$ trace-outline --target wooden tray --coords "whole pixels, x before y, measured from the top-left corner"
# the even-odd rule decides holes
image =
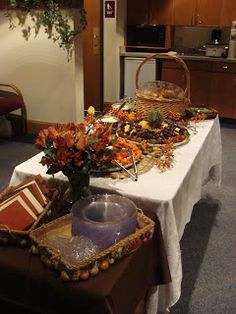
[[[39,215],[37,220],[33,223],[29,229],[23,231],[19,230],[13,230],[4,226],[0,225],[0,244],[16,244],[22,246],[29,246],[31,242],[29,235],[30,232],[43,224],[48,222],[51,220],[53,208],[58,198],[59,193],[56,189],[52,189],[54,190],[51,190],[51,195],[50,199],[48,203],[45,207],[42,213]],[[15,188],[14,186],[10,186],[3,191],[1,192],[0,196],[4,196],[4,197],[9,193],[13,192]]]
[[[137,218],[137,227],[136,232],[108,248],[89,258],[80,261],[75,264],[71,264],[61,256],[58,250],[51,246],[49,246],[45,240],[45,235],[53,232],[55,233],[59,229],[61,233],[68,233],[68,229],[66,225],[71,225],[71,214],[59,218],[31,232],[30,237],[33,242],[31,249],[32,253],[39,254],[42,261],[48,267],[56,269],[59,273],[61,278],[65,281],[85,280],[99,273],[99,271],[108,269],[110,265],[111,265],[122,258],[126,255],[131,253],[137,249],[145,242],[152,238],[154,231],[154,227],[155,223],[149,218],[143,214],[142,210],[138,209]]]

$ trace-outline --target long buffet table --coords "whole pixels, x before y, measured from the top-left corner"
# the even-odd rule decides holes
[[[185,225],[190,221],[193,207],[196,202],[200,200],[202,187],[207,181],[212,180],[217,184],[220,184],[221,174],[221,138],[219,120],[217,117],[216,119],[203,121],[196,125],[197,132],[191,132],[190,143],[179,147],[175,151],[175,158],[173,168],[162,174],[155,166],[145,174],[140,175],[137,182],[130,179],[116,179],[104,177],[95,177],[91,179],[91,188],[95,191],[116,192],[126,196],[135,201],[138,207],[147,209],[155,212],[160,221],[166,251],[172,280],[170,283],[161,287],[156,286],[151,289],[147,305],[147,312],[150,314],[156,314],[158,310],[165,311],[177,302],[181,294],[182,266],[181,261],[180,240],[184,232]],[[19,165],[15,168],[11,179],[10,184],[16,184],[25,179],[27,176],[40,173],[46,179],[52,178],[46,174],[46,168],[39,163],[43,153],[39,154]],[[64,180],[66,179],[62,173],[58,173],[54,177],[59,180]]]

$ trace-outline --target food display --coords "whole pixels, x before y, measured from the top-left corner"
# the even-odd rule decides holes
[[[125,167],[126,168],[132,167],[133,163],[132,162],[132,155],[136,163],[137,162],[141,159],[142,155],[142,151],[141,150],[136,144],[132,143],[128,143],[125,139],[119,138],[118,137],[115,144],[107,149],[111,150],[112,162],[107,164],[103,161],[104,162],[99,163],[97,169],[93,169],[92,172],[96,173],[101,172],[108,172],[119,171],[121,170],[119,164]]]
[[[130,97],[125,97],[125,98],[120,100],[117,102],[112,104],[112,108],[117,110],[126,111],[131,111],[135,109],[136,101],[134,98]]]
[[[211,108],[201,107],[190,107],[185,109],[186,115],[189,117],[193,117],[198,115],[202,115],[205,119],[211,119],[216,117],[218,113],[217,110]]]
[[[144,83],[140,85],[140,90],[141,88],[143,96],[148,96],[157,97],[161,99],[170,99],[168,100],[175,99],[183,99],[185,95],[184,94],[184,90],[180,87],[176,85],[173,83],[162,81],[152,81],[150,82],[144,82]]]
[[[108,115],[103,117],[102,116],[101,121],[104,123],[109,123],[111,124],[116,123],[120,120],[116,117],[111,115],[110,116]]]
[[[120,124],[117,131],[117,135],[129,141],[137,143],[141,143],[142,141],[146,141],[152,145],[161,145],[166,144],[170,139],[176,146],[185,143],[189,140],[189,133],[187,129],[183,126],[179,125],[172,121],[166,120],[162,117],[158,111],[150,113],[150,114],[146,120],[142,120],[139,122],[131,122],[127,121]]]
[[[114,148],[118,150],[117,155],[116,153],[115,160],[117,161],[124,166],[126,166],[132,164],[132,158],[129,152],[129,149],[131,149],[133,155],[136,162],[139,161],[142,155],[142,152],[135,144],[126,142],[126,141],[118,137],[117,142],[114,146]]]

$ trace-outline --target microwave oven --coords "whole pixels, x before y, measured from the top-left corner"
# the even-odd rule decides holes
[[[134,25],[127,25],[127,30],[126,45],[132,47],[137,46],[150,47],[156,47],[165,48],[166,46],[166,26],[160,25],[140,24],[136,24]]]

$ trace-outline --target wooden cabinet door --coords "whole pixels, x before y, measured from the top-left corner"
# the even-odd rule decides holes
[[[236,20],[236,1],[234,0],[222,0],[222,9],[220,19],[220,25],[223,26],[231,26],[233,20]]]
[[[144,24],[149,23],[150,7],[150,0],[127,0],[127,24],[131,25],[134,24]]]
[[[195,24],[196,4],[196,0],[173,0],[173,25],[193,25]]]
[[[197,7],[196,18],[195,22],[197,25],[210,26],[219,26],[220,24],[220,18],[222,6],[222,0],[197,0]]]
[[[190,72],[190,95],[191,103],[193,107],[203,106],[205,107],[209,107],[209,92],[212,72],[196,71],[195,70]]]
[[[191,61],[186,61],[186,63],[190,72],[190,99],[193,106],[209,106],[209,95],[211,76],[212,64],[211,62]],[[185,77],[184,71],[176,62],[172,61],[163,61],[162,80],[174,83],[184,89],[186,88]]]
[[[166,25],[170,25],[172,24],[173,4],[173,0],[152,0],[150,4],[150,23],[153,24]]]
[[[210,102],[209,100],[210,107],[214,108],[219,111],[219,113],[220,117],[227,118],[235,118],[235,112],[234,110],[236,102],[236,74],[230,73],[212,73],[211,85],[210,92]]]
[[[190,73],[190,99],[193,106],[204,106],[208,107],[209,105],[209,93],[210,85],[212,70],[213,63],[208,61],[186,61],[186,63],[189,69]]]

